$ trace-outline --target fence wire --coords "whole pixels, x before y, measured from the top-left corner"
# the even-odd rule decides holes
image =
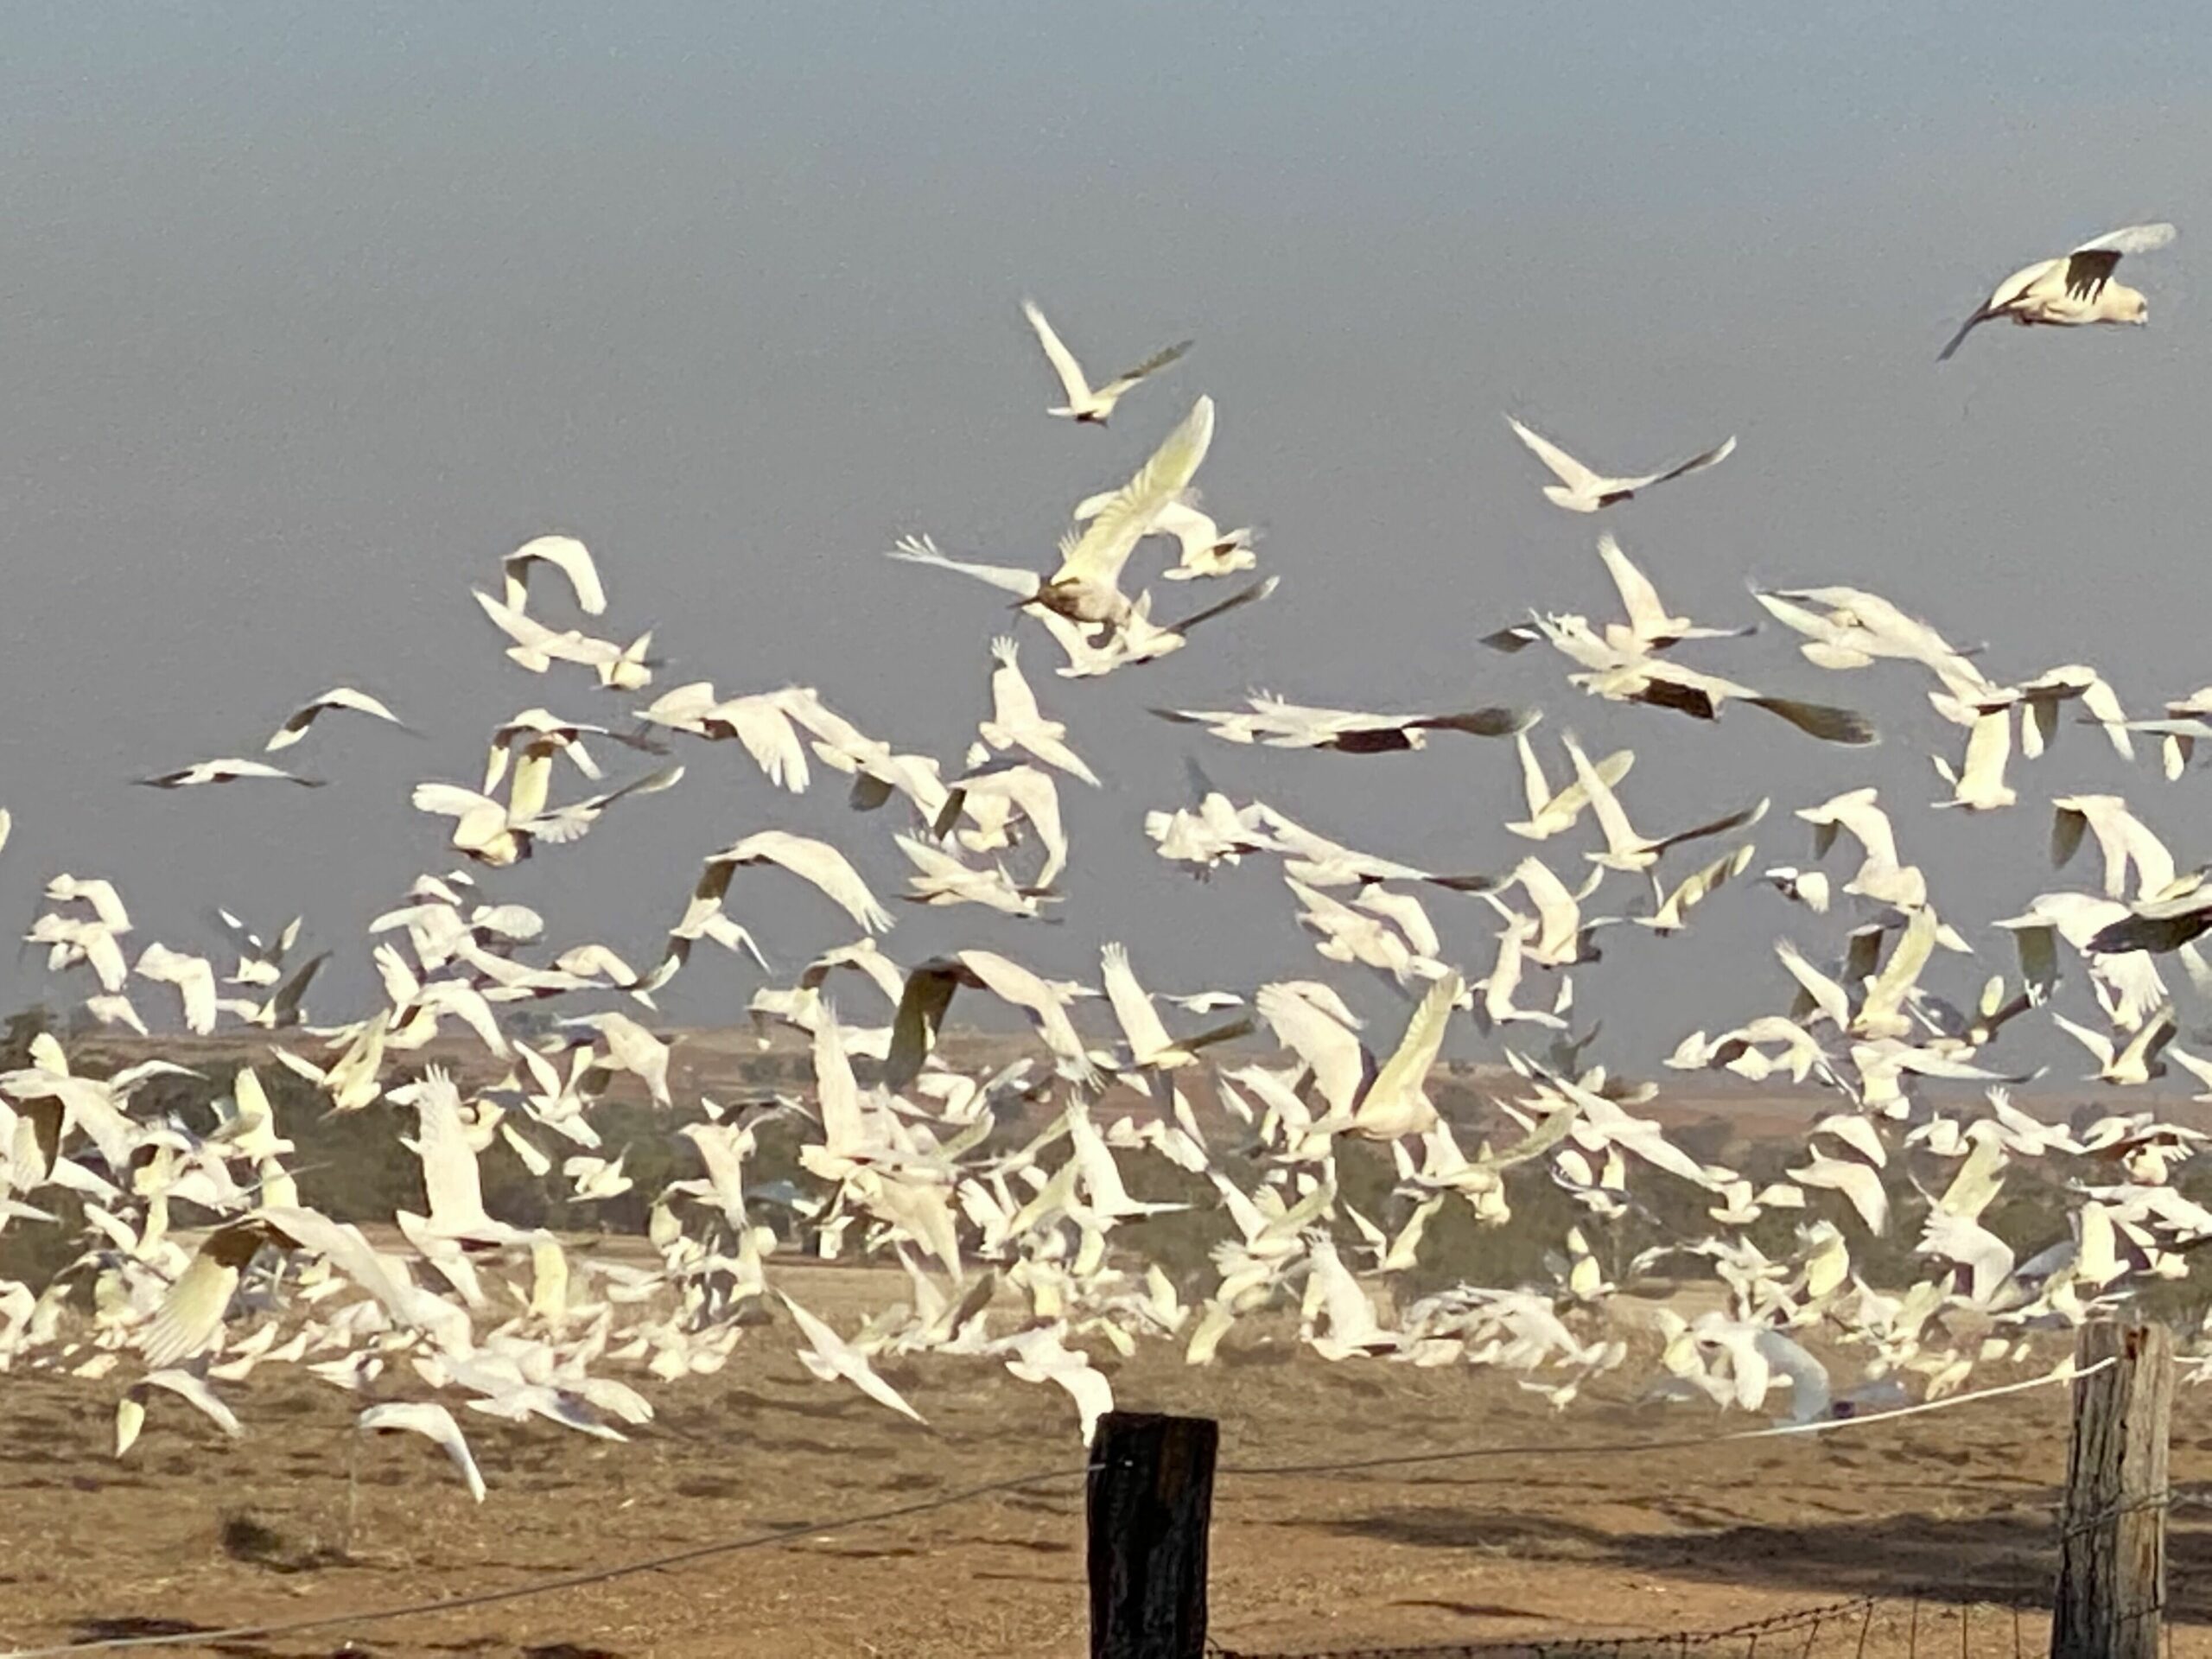
[[[610,1567],[537,1580],[517,1586],[404,1604],[219,1629],[194,1629],[136,1636],[109,1637],[7,1651],[0,1659],[61,1659],[62,1656],[127,1649],[188,1646],[220,1647],[249,1640],[365,1625],[486,1606],[593,1585],[933,1512],[988,1497],[1075,1480],[1090,1474],[1087,1467],[1045,1471],[960,1489],[928,1498],[826,1521],[776,1528]]]
[[[1757,1659],[1763,1648],[1777,1658],[1810,1659],[1824,1631],[1834,1637],[1820,1652],[1839,1659],[1847,1651],[1863,1659],[1877,1612],[1884,1606],[1907,1609],[1906,1649],[1915,1656],[1923,1639],[1929,1640],[1932,1650],[1967,1652],[1971,1604],[1958,1602],[1958,1586],[1945,1588],[1903,1588],[1825,1603],[1726,1626],[1609,1636],[1502,1637],[1465,1642],[1403,1643],[1274,1652],[1209,1641],[1209,1659],[1549,1659],[1569,1656],[1599,1659],[1664,1659],[1741,1643],[1745,1659]],[[2133,1514],[2212,1511],[2212,1490],[2169,1490],[2081,1516],[2069,1516],[2065,1503],[2013,1503],[1991,1510],[1976,1519],[2031,1518],[2061,1524],[2052,1543],[2058,1547]],[[2024,1654],[2018,1606],[1992,1608],[1984,1618],[1997,1625],[2000,1642],[2008,1632],[2015,1655]],[[1923,1605],[1956,1605],[1956,1648],[1936,1637],[1934,1621],[1923,1619]],[[1803,1631],[1802,1649],[1768,1640]]]
[[[1660,1451],[1708,1448],[1758,1441],[1845,1433],[2063,1383],[2075,1382],[2116,1365],[2117,1360],[2107,1357],[2083,1368],[2069,1363],[2044,1375],[1866,1414],[1780,1423],[1723,1433],[1669,1436],[1630,1441],[1557,1442],[1535,1446],[1482,1446],[1346,1459],[1270,1464],[1222,1463],[1217,1472],[1234,1477],[1317,1477],[1420,1466],[1447,1462],[1528,1458],[1610,1458]]]
[[[930,1513],[995,1495],[1073,1481],[1096,1472],[1093,1465],[1043,1471],[956,1490],[936,1497],[826,1521],[769,1529],[602,1568],[548,1577],[500,1589],[259,1624],[85,1640],[0,1653],[0,1659],[53,1659],[93,1652],[223,1644],[344,1628],[352,1629],[511,1602]],[[1354,1477],[1441,1462],[1492,1459],[1615,1457],[1642,1452],[1739,1445],[1769,1440],[1870,1428],[1885,1422],[2082,1379],[2118,1363],[2109,1357],[2086,1367],[2065,1366],[2046,1375],[1867,1415],[1768,1427],[1716,1435],[1663,1437],[1629,1442],[1485,1446],[1328,1462],[1219,1465],[1217,1473],[1228,1477]],[[1443,1659],[1459,1655],[1603,1654],[1625,1659],[1688,1652],[1743,1639],[1754,1659],[1762,1637],[1830,1625],[1850,1612],[1906,1599],[1908,1592],[1834,1603],[1720,1630],[1604,1638],[1564,1638],[1337,1650],[1323,1659],[1382,1659],[1401,1655]],[[2212,1492],[2170,1492],[2089,1516],[2066,1519],[2060,1542],[2129,1512],[2148,1508],[2212,1507]],[[1224,1646],[1208,1649],[1224,1659],[1262,1659]],[[2035,1506],[2046,1515],[2063,1506]]]
[[[1207,1652],[1215,1659],[1504,1659],[1504,1656],[1527,1656],[1527,1659],[1552,1659],[1552,1656],[1603,1656],[1605,1659],[1660,1659],[1741,1643],[1753,1656],[1764,1638],[1806,1631],[1808,1652],[1823,1628],[1849,1630],[1856,1623],[1861,1650],[1875,1611],[1883,1605],[1917,1604],[1917,1596],[1906,1592],[1879,1596],[1866,1595],[1795,1610],[1723,1627],[1610,1637],[1537,1637],[1327,1649],[1293,1656],[1268,1655],[1209,1642]]]

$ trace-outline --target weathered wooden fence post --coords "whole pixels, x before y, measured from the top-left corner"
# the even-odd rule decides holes
[[[2074,1413],[2050,1650],[2053,1659],[2158,1659],[2165,1586],[2164,1541],[2168,1495],[2168,1421],[2174,1383],[2171,1334],[2164,1325],[2103,1323],[2084,1326],[2077,1345],[2077,1366],[2085,1370],[2107,1358],[2114,1363],[2073,1384]]]
[[[1093,1441],[1087,1501],[1088,1556],[1093,1659],[1201,1659],[1206,1639],[1208,1532],[1218,1432],[1214,1420],[1113,1411],[1100,1419]]]

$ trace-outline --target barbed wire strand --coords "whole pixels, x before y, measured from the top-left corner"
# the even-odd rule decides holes
[[[1208,1641],[1207,1652],[1216,1659],[1452,1659],[1452,1656],[1493,1656],[1518,1649],[1536,1655],[1605,1653],[1621,1655],[1656,1649],[1672,1649],[1682,1654],[1743,1638],[1756,1646],[1759,1637],[1810,1628],[1815,1634],[1822,1624],[1862,1610],[1868,1623],[1882,1601],[1902,1601],[1911,1592],[1902,1590],[1891,1596],[1865,1595],[1792,1610],[1723,1627],[1680,1630],[1628,1636],[1546,1637],[1475,1643],[1424,1643],[1313,1651],[1296,1655],[1265,1656]]]
[[[2202,1503],[2201,1496],[2166,1491],[2126,1501],[2078,1518],[2068,1514],[2063,1503],[2056,1507],[2060,1518],[2068,1523],[2056,1541],[2062,1545],[2076,1537],[2101,1529],[2108,1522],[2138,1512],[2153,1510],[2169,1510]]]
[[[1210,1643],[1208,1650],[1218,1659],[1452,1659],[1452,1656],[1492,1656],[1518,1649],[1536,1655],[1612,1652],[1665,1647],[1682,1652],[1725,1641],[1808,1629],[1808,1656],[1822,1624],[1859,1611],[1862,1616],[1855,1655],[1863,1659],[1873,1616],[1882,1604],[1910,1604],[1909,1644],[1916,1650],[1920,1604],[1936,1598],[1927,1589],[1892,1591],[1792,1611],[1719,1629],[1675,1630],[1632,1637],[1529,1638],[1523,1641],[1405,1645],[1311,1651],[1294,1655],[1265,1656]],[[2065,1503],[2009,1503],[1973,1517],[1979,1522],[2022,1515],[2065,1519],[2069,1523],[2052,1541],[2056,1546],[2127,1515],[2152,1510],[2212,1509],[2212,1492],[2170,1491],[2118,1503],[2080,1517],[2068,1516]],[[2020,1608],[2016,1601],[2011,1607],[2016,1659],[2024,1651]],[[1969,1649],[1971,1605],[1960,1607],[1961,1653]]]
[[[1088,1477],[1092,1465],[1061,1468],[979,1484],[899,1505],[807,1524],[787,1526],[610,1567],[534,1580],[519,1586],[394,1605],[232,1627],[99,1639],[8,1651],[0,1659],[60,1659],[62,1656],[125,1649],[217,1644],[473,1609],[605,1582],[812,1537],[926,1514],[989,1496]]]
[[[1719,1434],[1672,1436],[1632,1441],[1532,1446],[1489,1446],[1335,1461],[1267,1465],[1222,1464],[1218,1474],[1249,1477],[1330,1474],[1454,1461],[1522,1457],[1590,1457],[1710,1447],[1763,1440],[1839,1432],[1876,1425],[2085,1378],[2119,1363],[2108,1357],[2086,1368],[2063,1369],[2047,1375],[1863,1415],[1777,1425]]]

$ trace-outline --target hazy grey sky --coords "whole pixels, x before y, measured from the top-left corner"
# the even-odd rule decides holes
[[[1740,434],[1735,459],[1611,518],[1672,605],[1712,622],[1752,620],[1744,579],[1861,582],[1972,640],[2001,677],[2086,658],[2142,705],[2212,680],[2201,619],[2212,386],[2196,269],[2212,134],[2212,36],[2196,4],[2134,4],[2083,29],[2078,7],[1780,6],[532,5],[17,7],[0,77],[0,221],[8,226],[0,432],[10,591],[0,626],[0,800],[16,811],[0,904],[24,919],[54,870],[118,878],[149,938],[212,949],[199,910],[217,901],[273,925],[299,908],[349,961],[326,1014],[368,989],[359,928],[418,871],[452,862],[408,786],[476,772],[488,728],[532,702],[593,719],[619,709],[583,683],[521,674],[467,596],[524,537],[565,529],[601,556],[617,632],[654,627],[670,683],[709,677],[728,693],[806,682],[874,734],[956,760],[984,702],[998,595],[879,556],[899,533],[1041,566],[1076,499],[1121,479],[1202,390],[1221,411],[1202,486],[1225,520],[1260,522],[1280,594],[1159,667],[1069,684],[1039,632],[1025,660],[1110,788],[1065,791],[1077,848],[1060,927],[901,910],[896,955],[988,941],[1066,971],[1124,937],[1147,978],[1171,989],[1319,969],[1268,863],[1198,887],[1152,856],[1141,815],[1183,798],[1182,758],[1361,845],[1453,869],[1510,867],[1510,747],[1447,737],[1418,757],[1254,754],[1148,719],[1148,703],[1215,704],[1255,683],[1308,701],[1382,707],[1538,700],[1558,730],[1641,751],[1625,798],[1643,828],[1770,793],[1760,862],[1802,860],[1791,805],[1878,782],[1948,916],[2005,915],[2044,885],[2041,799],[2067,785],[2124,788],[2189,862],[2206,855],[2201,777],[2170,787],[2070,730],[2008,815],[1933,814],[1929,748],[1958,749],[1909,674],[1822,675],[1770,632],[1685,655],[1741,679],[1876,713],[1882,749],[1826,751],[1748,709],[1712,727],[1583,700],[1549,655],[1500,659],[1472,641],[1529,608],[1610,608],[1591,523],[1550,509],[1501,409],[1624,469]],[[647,959],[707,852],[769,824],[836,834],[886,895],[903,885],[891,817],[771,792],[740,753],[699,748],[686,784],[488,886]],[[1819,955],[1840,933],[1757,887],[1724,895],[1681,941],[1614,936],[1580,986],[1620,1060],[1772,1004],[1771,938],[1789,931]],[[2130,273],[2152,296],[2146,331],[1985,332],[1938,371],[1946,330],[2006,271],[2118,223],[2176,219],[2183,239]],[[207,755],[251,752],[296,701],[340,680],[385,693],[431,741],[336,721],[293,753],[329,790],[236,787],[158,796],[126,780]],[[1101,371],[1188,334],[1198,346],[1100,433],[1045,417],[1052,381],[1015,309],[1029,291]],[[735,890],[780,967],[844,939],[842,917],[779,876]],[[669,1000],[676,1018],[729,1017],[754,981],[709,959]],[[1487,964],[1490,912],[1452,898],[1433,907],[1460,959]],[[1986,962],[1943,982],[1962,995],[2011,953],[1977,931]]]

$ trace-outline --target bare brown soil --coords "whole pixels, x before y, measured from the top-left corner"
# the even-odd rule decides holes
[[[16,1375],[0,1382],[0,1641],[20,1646],[108,1634],[285,1621],[506,1588],[786,1527],[820,1527],[796,1541],[508,1603],[167,1652],[531,1656],[1079,1655],[1085,1645],[1081,1479],[1040,1483],[910,1518],[833,1530],[830,1519],[1084,1461],[1064,1395],[1011,1381],[993,1362],[931,1357],[884,1367],[931,1421],[923,1430],[801,1370],[784,1325],[753,1331],[721,1375],[652,1391],[661,1416],[627,1446],[460,1412],[493,1491],[476,1507],[429,1443],[405,1435],[352,1444],[352,1400],[286,1367],[230,1389],[249,1433],[229,1442],[180,1403],[157,1398],[137,1448],[111,1459],[113,1384]],[[1279,1330],[1238,1335],[1219,1365],[1187,1370],[1170,1344],[1104,1358],[1124,1407],[1211,1414],[1224,1426],[1211,1578],[1216,1638],[1248,1653],[1643,1633],[1722,1626],[1864,1593],[1889,1597],[1866,1630],[1866,1653],[1961,1652],[1996,1656],[2023,1650],[2040,1651],[2066,1433],[2061,1388],[1827,1436],[1607,1454],[1605,1444],[1742,1427],[1698,1408],[1636,1407],[1599,1390],[1560,1415],[1507,1379],[1470,1370],[1319,1362]],[[2212,1530],[2179,1511],[2172,1554],[2177,1653],[2212,1652]],[[782,1281],[846,1328],[897,1291],[873,1271],[791,1268]],[[1535,1443],[1590,1454],[1478,1458],[1360,1472],[1255,1474],[1239,1468]],[[2175,1426],[2175,1486],[2212,1478],[2212,1413],[2185,1391]],[[1794,1653],[1858,1652],[1859,1615],[1770,1643]]]

